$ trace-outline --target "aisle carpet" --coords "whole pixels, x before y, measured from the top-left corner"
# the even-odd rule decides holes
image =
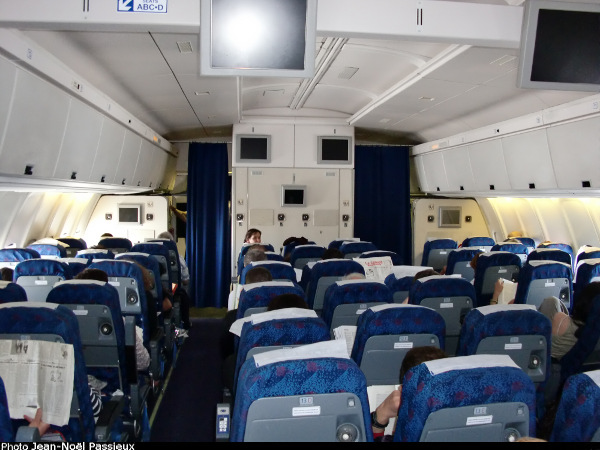
[[[189,335],[180,350],[175,367],[170,376],[166,390],[158,406],[158,410],[153,421],[150,440],[156,442],[215,442],[215,432],[216,404],[221,401],[222,391],[221,368],[221,357],[219,344],[222,331],[221,318],[193,318]]]

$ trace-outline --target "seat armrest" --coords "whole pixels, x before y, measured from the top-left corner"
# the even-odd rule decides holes
[[[113,396],[111,399],[103,403],[103,406],[97,421],[94,433],[95,440],[98,442],[107,442],[111,437],[111,432],[117,419],[120,417],[123,411],[125,403],[125,398],[122,396]]]
[[[15,442],[37,442],[41,441],[41,438],[38,427],[20,426],[17,431],[15,438]]]

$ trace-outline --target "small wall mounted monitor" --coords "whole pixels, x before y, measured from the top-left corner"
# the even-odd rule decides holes
[[[141,224],[141,205],[118,205],[118,222],[126,224]]]
[[[317,161],[320,164],[352,164],[352,138],[347,136],[318,136]]]
[[[297,77],[309,78],[314,76],[316,45],[316,22],[317,0],[201,0],[200,9],[200,71],[201,75],[236,76],[258,76]]]
[[[447,227],[454,228],[459,228],[461,225],[461,207],[445,207],[441,206],[439,209],[439,221],[438,226],[443,228]]]
[[[306,186],[302,185],[282,185],[281,192],[281,206],[288,207],[288,206],[297,207],[302,207],[306,206]]]
[[[523,19],[517,87],[556,90],[568,90],[594,92],[600,92],[600,3],[592,3],[540,0],[528,0],[525,6]]]
[[[240,163],[270,163],[271,159],[271,139],[270,135],[237,135],[236,140],[237,151],[236,152],[236,160]]]

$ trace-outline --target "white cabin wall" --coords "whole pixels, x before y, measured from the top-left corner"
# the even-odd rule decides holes
[[[465,238],[477,236],[489,236],[490,232],[488,228],[487,221],[477,202],[473,199],[455,198],[419,198],[412,201],[413,219],[413,265],[421,265],[424,246],[428,240],[443,238],[453,239],[460,245]],[[461,216],[460,227],[454,228],[439,227],[439,207],[461,207]],[[466,216],[470,216],[470,221],[466,220]]]
[[[318,136],[348,136],[354,139],[354,128],[346,125],[342,122],[324,120],[318,123],[297,119],[276,121],[259,121],[234,125],[232,150],[232,275],[236,272],[236,262],[246,231],[250,228],[259,228],[262,233],[262,242],[271,244],[278,253],[285,239],[292,236],[303,236],[325,247],[334,239],[354,237],[353,219],[354,209],[354,154],[350,165],[318,164],[317,159]],[[271,163],[239,163],[235,158],[237,147],[236,137],[239,134],[271,135]],[[283,184],[307,185],[306,207],[281,207],[281,188]],[[278,214],[285,214],[285,220],[278,220]],[[307,222],[302,219],[302,214],[309,214]],[[341,218],[346,214],[351,218],[346,221]],[[238,214],[243,217],[238,221]]]
[[[116,237],[124,237],[130,239],[134,244],[155,238],[162,232],[167,231],[169,227],[169,218],[168,201],[166,197],[145,195],[107,195],[100,198],[91,216],[83,237],[89,247],[98,243],[103,233],[110,233]],[[119,204],[132,204],[141,205],[141,224],[126,224],[118,222],[118,210]],[[111,219],[107,218],[106,214],[111,214]],[[147,218],[150,213],[152,219]]]

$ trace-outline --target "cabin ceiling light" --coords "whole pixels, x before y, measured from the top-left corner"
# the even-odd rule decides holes
[[[184,41],[182,42],[177,42],[178,50],[179,48],[180,53],[191,53],[193,52],[192,43],[189,41]]]

